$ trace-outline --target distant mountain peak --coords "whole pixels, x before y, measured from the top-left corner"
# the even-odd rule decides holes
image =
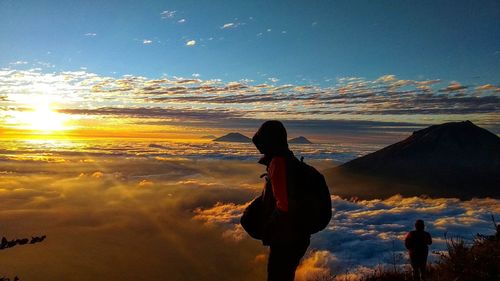
[[[303,136],[298,136],[300,137],[293,138],[288,141],[288,143],[293,144],[312,144],[312,142],[308,140],[308,139]]]
[[[490,196],[500,197],[500,172],[500,138],[487,130],[477,126],[469,121],[464,121],[434,125],[415,132],[407,138],[377,151],[350,161],[336,168],[340,175],[349,175],[353,181],[364,176],[379,179],[387,182],[386,188],[394,183],[411,185],[419,188],[411,190],[406,188],[396,192],[407,195],[415,195],[417,189],[423,193],[457,197]],[[372,187],[373,191],[380,187]],[[381,188],[379,191],[384,192]]]
[[[219,142],[251,142],[251,139],[248,137],[240,133],[235,132],[231,132],[221,137],[215,139],[212,141]]]

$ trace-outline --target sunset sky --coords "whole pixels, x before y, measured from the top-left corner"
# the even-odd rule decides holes
[[[198,138],[208,134],[220,134],[233,130],[249,133],[263,120],[273,118],[284,120],[293,133],[329,137],[336,132],[345,135],[380,134],[396,131],[410,131],[423,125],[468,119],[499,134],[500,5],[497,1],[421,1],[411,3],[398,1],[77,1],[17,1],[1,0],[0,5],[0,119],[3,136],[29,135],[87,137]]]
[[[264,120],[279,119],[285,124],[289,137],[306,136],[313,144],[293,144],[289,149],[321,172],[404,139],[414,131],[433,124],[468,120],[500,136],[500,0],[417,0],[332,0],[324,1],[266,0],[92,1],[0,0],[0,237],[11,239],[47,235],[45,242],[5,249],[0,256],[0,278],[47,281],[60,280],[221,280],[265,280],[268,249],[245,233],[238,220],[246,206],[263,191],[265,167],[256,163],[261,156],[251,143],[211,142],[214,137],[237,131],[251,137]],[[389,198],[363,200],[340,198],[332,186],[333,219],[324,231],[312,236],[311,245],[297,271],[297,281],[306,281],[318,273],[334,274],[343,281],[394,263],[394,254],[400,255],[399,266],[409,265],[402,239],[418,217],[424,219],[433,239],[431,262],[446,248],[445,235],[470,240],[476,233],[493,234],[491,215],[500,218],[500,200],[484,198],[461,201],[456,198],[404,197],[397,194]]]

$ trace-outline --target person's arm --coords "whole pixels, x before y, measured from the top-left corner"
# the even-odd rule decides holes
[[[270,163],[268,171],[269,177],[270,178],[273,192],[273,194],[276,200],[276,205],[279,210],[284,212],[288,212],[288,197],[286,175],[286,159],[283,157],[274,157]]]
[[[413,246],[411,245],[413,244],[412,241],[412,235],[410,231],[409,234],[408,232],[405,238],[405,245],[406,249],[411,250]]]

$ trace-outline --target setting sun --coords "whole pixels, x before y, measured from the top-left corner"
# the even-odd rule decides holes
[[[53,104],[46,96],[44,101],[39,100],[33,101],[27,106],[30,108],[25,111],[17,112],[13,114],[10,123],[19,129],[35,131],[41,133],[47,134],[56,131],[61,131],[70,129],[70,127],[66,125],[67,117],[63,114],[56,112]]]
[[[49,104],[45,103],[40,105],[36,107],[35,111],[29,114],[27,121],[31,124],[30,125],[33,130],[44,131],[58,131],[68,129],[64,126],[65,120],[63,115],[56,112],[51,109]]]

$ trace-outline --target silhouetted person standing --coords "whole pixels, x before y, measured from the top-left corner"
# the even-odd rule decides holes
[[[282,123],[278,121],[265,121],[251,140],[263,156],[258,162],[266,166],[267,172],[266,192],[272,191],[273,208],[269,219],[265,222],[263,244],[270,246],[270,251],[268,261],[268,281],[294,281],[295,271],[301,259],[305,253],[310,243],[310,235],[300,228],[296,220],[292,214],[294,211],[293,201],[289,196],[291,188],[295,183],[292,176],[287,167],[287,163],[294,156],[288,147],[286,130]]]
[[[497,224],[496,226],[496,230],[495,239],[498,241],[500,241],[500,224]]]
[[[424,221],[419,219],[415,223],[415,230],[408,233],[405,239],[405,245],[409,252],[410,259],[411,265],[413,269],[413,276],[414,280],[424,280],[426,273],[426,267],[429,247],[432,243],[432,239],[430,234],[424,230],[425,228]]]

